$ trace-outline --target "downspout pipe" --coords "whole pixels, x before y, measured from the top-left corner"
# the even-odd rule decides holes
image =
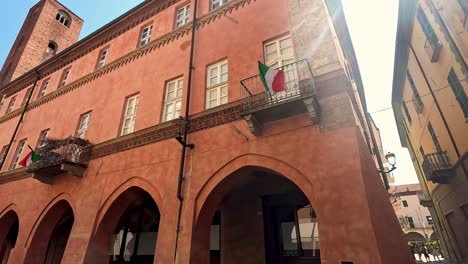
[[[9,143],[5,151],[4,158],[1,162],[0,165],[0,171],[1,171],[8,155],[14,140],[15,139],[20,126],[23,120],[28,107],[38,81],[40,80],[40,76],[38,71],[36,69],[35,71],[36,77],[34,82],[33,87],[27,99],[15,128]]]
[[[185,118],[183,135],[182,144],[182,148],[180,161],[178,182],[177,193],[177,197],[179,201],[179,205],[177,222],[176,233],[175,247],[174,254],[174,263],[176,263],[181,222],[183,203],[184,199],[182,193],[182,188],[184,177],[185,158],[186,154],[186,150],[189,145],[187,145],[188,132],[190,123],[190,102],[191,96],[192,76],[192,72],[194,68],[193,59],[194,61],[195,38],[196,32],[197,16],[198,0],[194,0],[193,17],[192,21],[191,34],[191,42],[189,64],[187,86],[187,91],[185,107]],[[190,147],[193,148],[193,145]]]

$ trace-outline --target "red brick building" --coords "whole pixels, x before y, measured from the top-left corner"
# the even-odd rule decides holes
[[[1,72],[0,145],[2,149],[0,179],[0,259],[6,263],[235,263],[413,263],[374,162],[375,138],[369,128],[360,76],[340,2],[315,0],[148,0],[75,44],[83,21],[55,0],[43,0],[31,9]],[[284,92],[266,91],[258,74],[258,61],[283,70]],[[40,159],[26,168],[19,167],[17,162],[30,151],[34,148]]]

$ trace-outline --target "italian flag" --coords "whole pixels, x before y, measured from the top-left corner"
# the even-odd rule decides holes
[[[269,93],[276,92],[280,92],[285,90],[284,81],[284,74],[282,70],[277,70],[270,68],[259,61],[258,63],[259,67],[260,75],[262,82],[265,88]]]
[[[18,164],[24,167],[28,167],[33,163],[38,161],[39,160],[39,156],[33,151],[32,151],[28,153]]]

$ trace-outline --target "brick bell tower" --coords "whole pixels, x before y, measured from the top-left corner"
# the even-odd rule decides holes
[[[56,0],[41,0],[30,9],[13,45],[0,72],[0,87],[22,75],[66,48],[73,44],[77,41],[84,21]]]

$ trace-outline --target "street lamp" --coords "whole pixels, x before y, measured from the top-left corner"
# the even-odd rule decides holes
[[[392,167],[390,170],[386,172],[384,170],[384,173],[389,173],[395,170],[396,168],[396,155],[393,153],[389,152],[385,155],[385,159],[386,158],[388,162]]]

